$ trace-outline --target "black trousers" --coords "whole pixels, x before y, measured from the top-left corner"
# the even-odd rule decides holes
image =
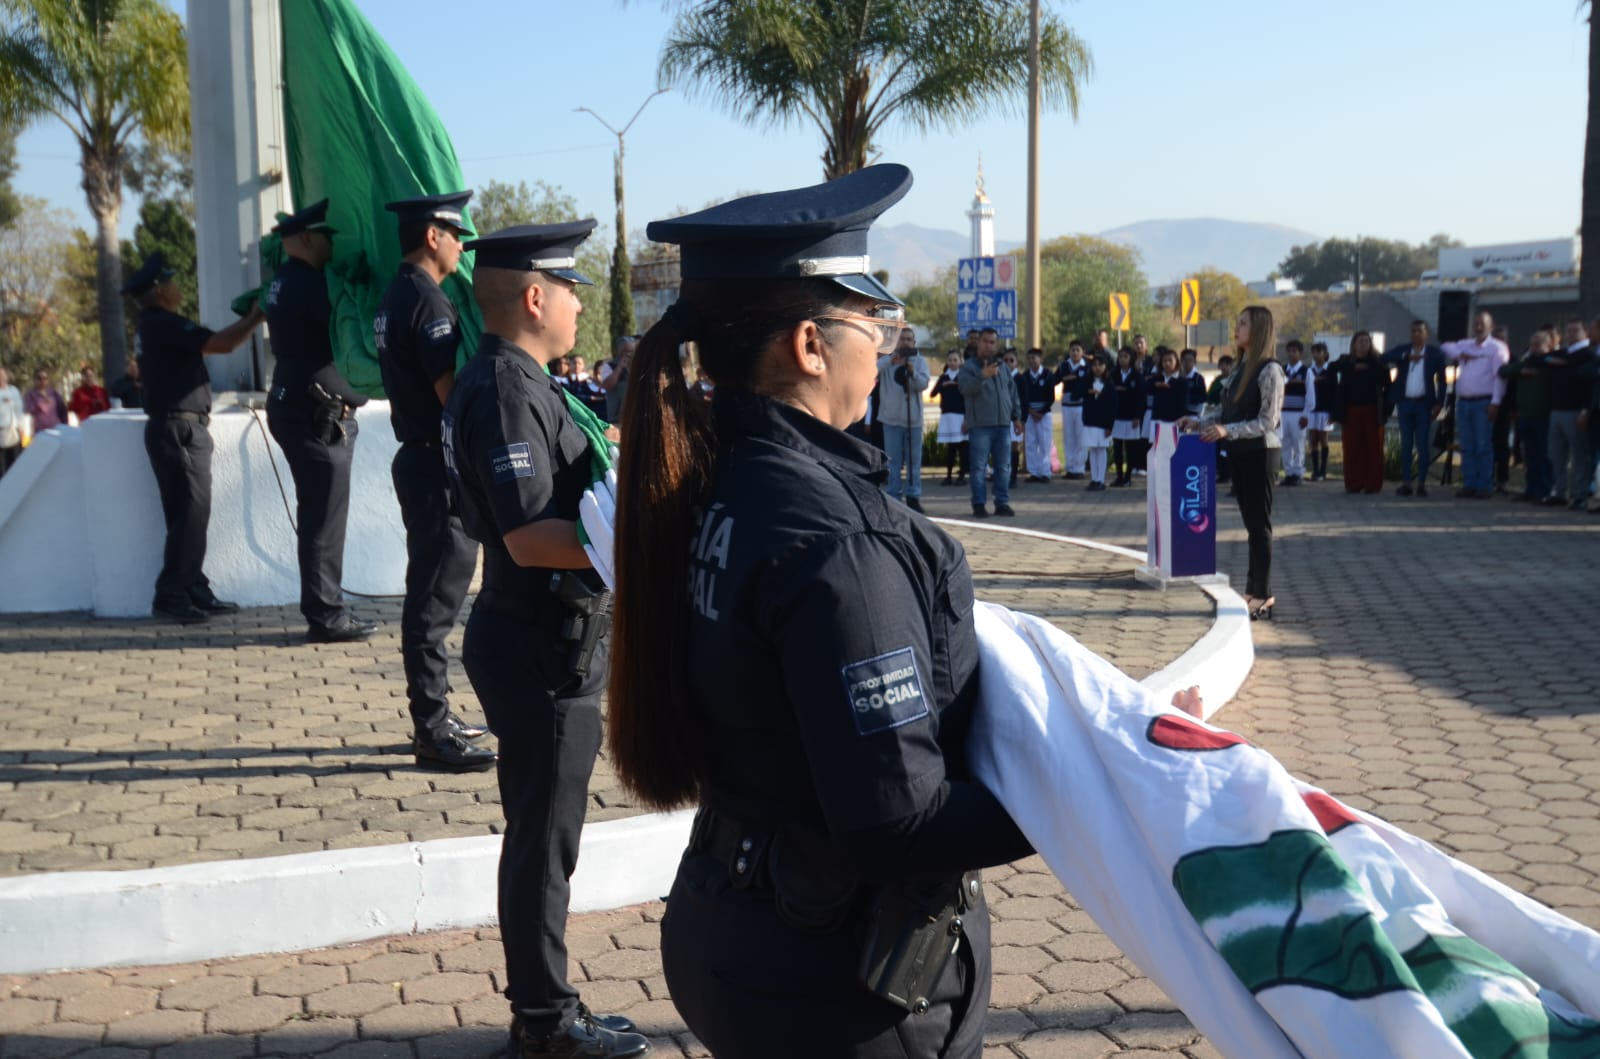
[[[156,604],[186,604],[208,599],[212,593],[203,571],[211,503],[213,442],[205,425],[192,421],[160,416],[148,419],[144,432],[144,445],[157,482],[166,529],[163,564],[155,585]]]
[[[1509,479],[1509,471],[1512,454],[1511,430],[1515,416],[1508,405],[1500,408],[1491,429],[1493,464],[1493,479],[1496,487],[1504,487]]]
[[[403,444],[392,462],[391,475],[406,531],[408,558],[401,626],[401,649],[411,715],[417,731],[437,731],[448,715],[448,658],[444,642],[454,624],[466,595],[476,563],[477,544],[465,535],[460,519],[452,512],[441,447]]]
[[[1271,515],[1274,483],[1279,463],[1279,450],[1265,447],[1240,450],[1236,442],[1230,452],[1229,459],[1233,486],[1248,539],[1248,569],[1246,581],[1246,595],[1265,599],[1270,596],[1270,580],[1272,544]]]
[[[348,436],[330,443],[313,432],[304,408],[290,402],[268,399],[267,410],[268,429],[285,454],[296,487],[296,520],[301,591],[300,609],[310,626],[327,627],[344,615],[341,582],[349,503],[351,469],[357,426],[353,419],[342,421]]]
[[[23,450],[20,444],[7,448],[0,448],[0,477],[7,472],[20,456]]]
[[[926,1012],[915,1016],[867,991],[856,979],[863,931],[854,921],[832,934],[796,929],[778,915],[771,891],[733,888],[726,864],[704,855],[689,854],[681,862],[662,923],[662,954],[665,976],[674,1004],[691,1030],[718,1059],[977,1059],[983,1052],[983,1026],[991,989],[989,914],[985,903],[963,914],[963,943],[947,964]]]
[[[608,645],[602,640],[587,678],[580,682],[568,675],[566,651],[557,634],[563,613],[552,595],[547,613],[531,618],[511,617],[491,609],[480,594],[466,625],[462,662],[498,743],[497,775],[505,824],[498,878],[498,906],[507,982],[505,995],[534,1036],[561,1031],[577,1017],[578,991],[567,979],[568,956],[564,936],[570,896],[570,879],[577,862],[580,836],[588,801],[588,784],[601,741],[600,697],[605,680]]]

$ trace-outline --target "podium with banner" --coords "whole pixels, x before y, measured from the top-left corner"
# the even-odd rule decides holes
[[[1147,564],[1135,570],[1137,580],[1164,588],[1172,583],[1227,583],[1227,577],[1216,572],[1216,446],[1201,440],[1197,435],[1181,433],[1173,422],[1153,424],[1154,439],[1148,455],[1147,487]]]

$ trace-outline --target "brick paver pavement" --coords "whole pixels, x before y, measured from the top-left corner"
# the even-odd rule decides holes
[[[364,644],[313,646],[302,643],[303,624],[293,607],[252,609],[193,628],[142,621],[96,621],[79,614],[0,618],[0,659],[5,673],[0,708],[0,876],[38,871],[135,868],[496,833],[502,821],[494,772],[446,776],[414,768],[398,649],[398,602],[362,605],[382,613],[383,632]],[[1135,585],[1131,560],[1078,547],[964,529],[979,595],[1047,617],[1138,675],[1157,670],[1199,640],[1211,623],[1211,602],[1194,589],[1157,596]],[[636,814],[603,756],[592,779],[589,821]],[[458,702],[468,715],[480,717],[468,683],[457,665]],[[459,626],[451,652],[459,660]]]
[[[1600,520],[1497,502],[1348,497],[1330,483],[1279,492],[1278,620],[1257,625],[1257,669],[1220,721],[1276,753],[1292,770],[1357,805],[1373,809],[1592,926],[1599,926],[1600,770],[1595,748],[1600,661],[1579,635],[1596,582],[1593,559]],[[492,932],[454,932],[296,955],[199,965],[0,980],[0,1055],[215,1056],[321,1053],[355,1056],[490,1055],[503,1038],[504,1007],[492,992],[502,965]],[[1075,1059],[1079,1057],[1216,1056],[1167,998],[1119,954],[1035,859],[986,873],[995,920],[995,980],[986,1059]],[[702,1055],[664,995],[652,904],[573,920],[573,973],[591,1004],[632,1014],[665,1055]],[[1139,499],[1123,491],[1091,496],[1061,482],[1017,490],[1021,525],[1139,546],[1143,524]],[[1242,572],[1244,539],[1234,510],[1221,518],[1223,567]],[[965,492],[932,489],[924,499],[935,514],[964,515]],[[1016,539],[998,547],[1003,569],[1027,570],[1031,546]],[[1127,650],[1126,637],[1168,639],[1160,628],[1110,637]]]

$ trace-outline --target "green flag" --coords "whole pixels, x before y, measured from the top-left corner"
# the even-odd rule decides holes
[[[291,189],[296,208],[329,198],[328,222],[338,230],[328,271],[329,294],[334,308],[333,339],[337,367],[358,391],[374,396],[384,396],[371,326],[384,290],[401,262],[396,221],[383,205],[392,200],[466,189],[455,151],[443,124],[397,57],[350,0],[281,0],[285,121]],[[469,258],[441,286],[460,314],[462,360],[476,347],[482,323],[471,294]]]
[[[356,390],[378,398],[384,395],[371,324],[384,290],[402,262],[396,223],[385,202],[466,189],[451,139],[430,104],[386,43],[350,0],[280,0],[283,41],[283,93],[291,191],[297,208],[329,198],[328,221],[335,228],[334,257],[327,270],[336,366]],[[483,324],[471,292],[471,260],[466,257],[441,287],[461,316],[458,367],[476,347]],[[568,410],[593,443],[595,478],[611,465],[610,446],[602,435],[606,425],[569,392]]]

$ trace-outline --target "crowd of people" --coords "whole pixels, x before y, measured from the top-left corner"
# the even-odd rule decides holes
[[[32,434],[85,421],[112,408],[114,395],[126,407],[139,408],[136,395],[131,402],[115,387],[112,393],[99,383],[97,371],[85,363],[80,369],[78,384],[66,399],[53,384],[49,370],[42,368],[35,371],[33,387],[24,393],[11,383],[9,372],[0,366],[0,476],[4,475],[17,460]],[[129,374],[135,381],[138,377],[137,365],[130,362]]]
[[[1413,322],[1408,343],[1380,353],[1369,331],[1354,333],[1347,354],[1332,360],[1327,343],[1290,339],[1282,346],[1284,386],[1281,420],[1276,427],[1283,487],[1328,480],[1331,433],[1342,442],[1344,489],[1353,494],[1378,494],[1397,471],[1396,496],[1428,497],[1428,472],[1442,456],[1459,454],[1462,482],[1455,495],[1468,500],[1507,494],[1511,466],[1522,466],[1526,483],[1514,500],[1600,511],[1600,357],[1592,343],[1600,323],[1544,324],[1529,336],[1525,353],[1512,356],[1503,330],[1484,311],[1473,318],[1471,338],[1436,344],[1426,321]],[[950,350],[925,392],[939,407],[936,441],[942,449],[945,487],[969,484],[975,466],[984,469],[972,486],[974,516],[986,516],[984,484],[1003,474],[994,514],[1010,515],[1009,492],[1020,479],[1027,483],[1088,479],[1087,490],[1126,487],[1145,475],[1152,427],[1217,409],[1236,368],[1236,355],[1222,354],[1210,383],[1199,369],[1195,349],[1150,348],[1143,334],[1113,352],[1101,330],[1088,347],[1076,340],[1051,364],[1040,349],[1027,350],[1023,369],[992,331],[969,331],[965,350]],[[917,464],[891,457],[890,496],[920,497],[920,449]],[[928,371],[908,329],[899,349],[879,367],[919,378]],[[1218,448],[1219,482],[1231,481],[1230,446]],[[977,392],[975,378],[1007,391],[1003,401]],[[1389,468],[1391,420],[1398,438],[1398,466]],[[904,385],[885,375],[873,397],[874,413],[888,384]],[[969,393],[980,397],[976,423],[969,416]],[[996,429],[1009,429],[1009,444],[995,441]],[[894,453],[918,449],[912,442],[900,442]],[[995,372],[1005,372],[1010,385],[994,383]]]

